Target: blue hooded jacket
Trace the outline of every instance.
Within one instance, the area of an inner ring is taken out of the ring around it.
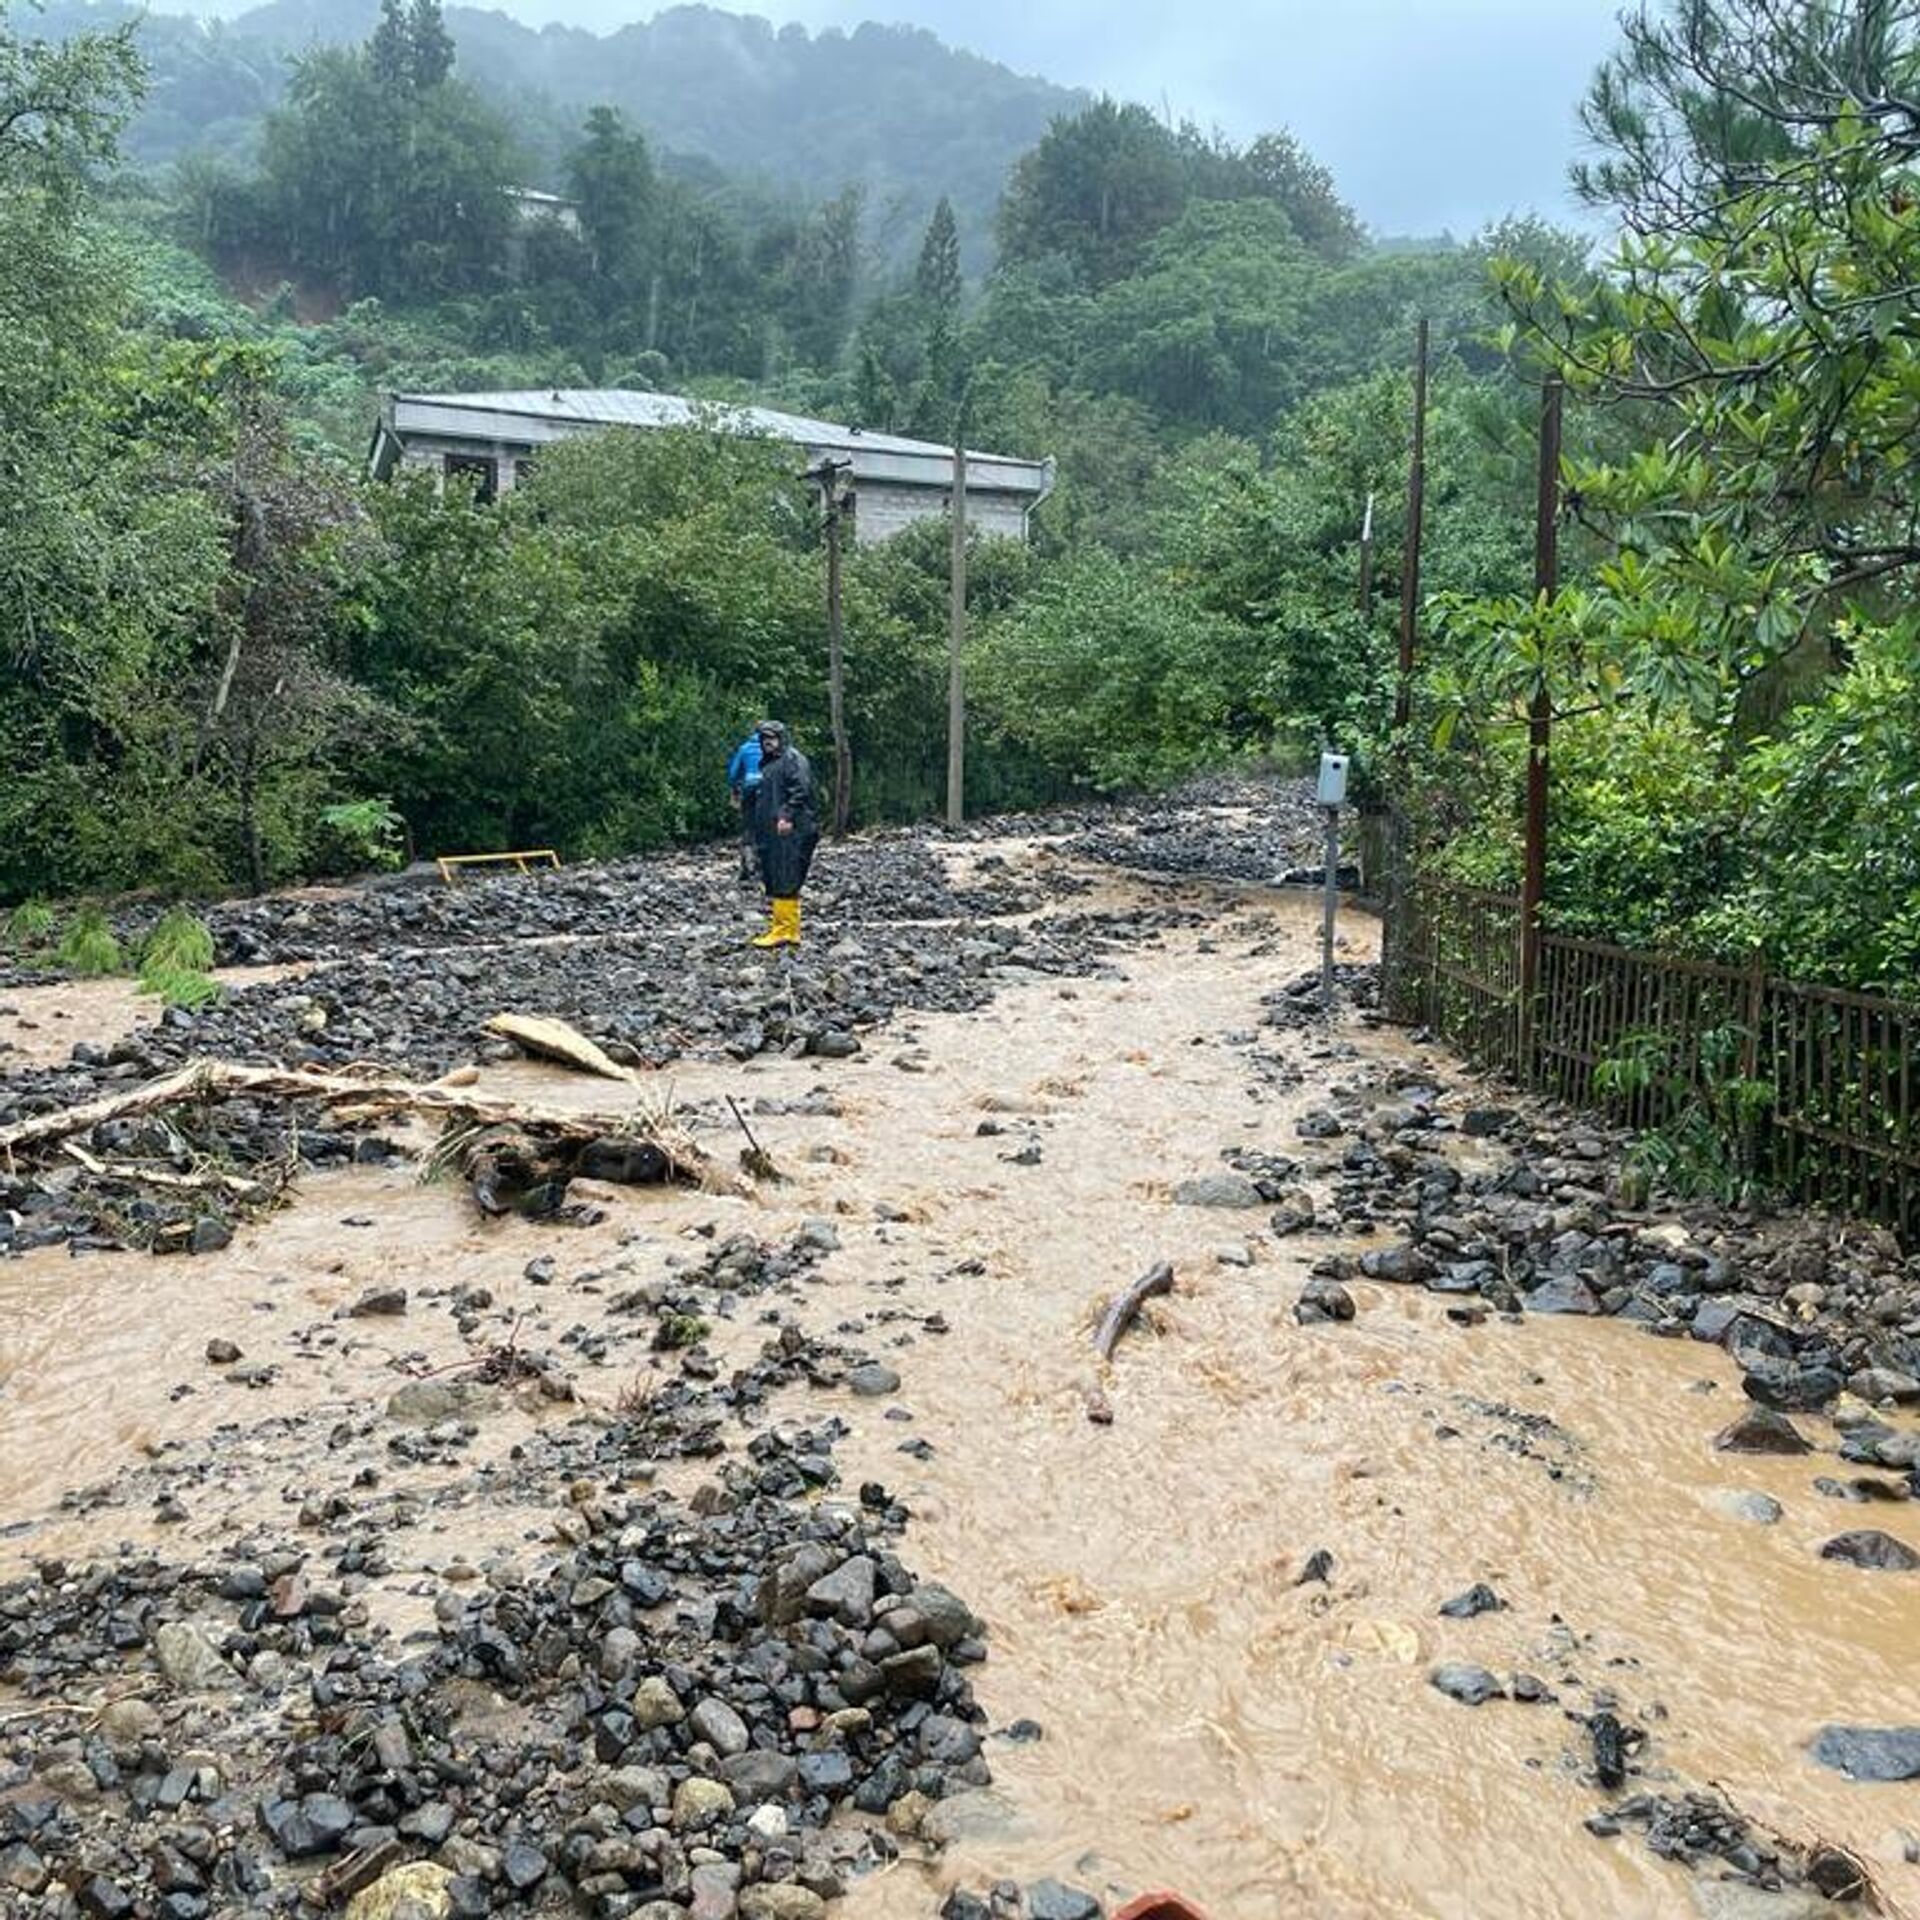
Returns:
[[[760,784],[762,755],[757,732],[744,739],[734,752],[728,766],[727,777],[730,789],[736,793],[751,792]]]

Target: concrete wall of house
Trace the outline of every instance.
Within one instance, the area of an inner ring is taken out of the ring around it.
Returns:
[[[472,471],[478,461],[491,464],[491,497],[507,494],[530,472],[539,450],[527,444],[420,434],[403,443],[400,465],[406,470],[430,472],[442,481],[449,472]],[[948,509],[949,488],[867,478],[855,485],[854,538],[862,546],[884,542],[919,520],[944,517]],[[969,524],[981,534],[1024,539],[1027,535],[1027,513],[1033,503],[1029,496],[970,487],[968,491]],[[571,429],[553,436],[562,439],[574,437]]]
[[[857,541],[862,545],[882,543],[921,519],[944,516],[948,510],[948,490],[869,481],[859,484],[856,490],[855,528]],[[983,534],[1025,538],[1025,502],[1014,496],[968,490],[968,523]]]

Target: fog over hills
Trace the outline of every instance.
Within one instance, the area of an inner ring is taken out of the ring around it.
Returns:
[[[697,6],[650,13],[628,0],[518,0],[506,11],[449,7],[466,77],[519,100],[537,155],[551,160],[583,106],[618,104],[663,148],[817,196],[855,178],[868,184],[876,217],[913,221],[940,191],[951,192],[970,236],[980,240],[1006,166],[1088,91],[1108,91],[1243,140],[1284,125],[1331,168],[1344,194],[1376,233],[1465,233],[1516,208],[1567,218],[1563,176],[1580,143],[1574,102],[1615,35],[1616,0],[1351,0],[1335,10],[1301,0],[1202,0],[1178,9],[1139,0],[770,0],[774,22]],[[280,0],[248,9],[224,0],[179,0],[177,10],[150,12],[142,32],[157,67],[155,95],[131,145],[139,155],[164,158],[195,143],[235,148],[281,86],[282,56],[314,42],[359,39],[375,17],[370,0]],[[63,25],[131,9],[58,0],[45,17]],[[186,13],[219,22],[213,32],[188,33]]]

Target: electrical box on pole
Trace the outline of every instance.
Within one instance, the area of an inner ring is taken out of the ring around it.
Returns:
[[[1349,755],[1328,751],[1321,755],[1317,799],[1325,814],[1324,899],[1321,994],[1323,1009],[1330,1017],[1334,1003],[1334,953],[1337,917],[1340,840],[1339,815],[1346,801]]]

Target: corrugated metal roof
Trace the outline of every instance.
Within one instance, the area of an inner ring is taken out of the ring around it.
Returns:
[[[560,389],[436,394],[394,393],[393,407],[441,408],[521,417],[559,424],[652,426],[719,425],[830,451],[890,453],[951,461],[952,447],[759,407],[695,401],[674,395],[617,389]],[[1003,467],[1031,467],[1039,484],[1046,463],[971,451],[968,457]]]

